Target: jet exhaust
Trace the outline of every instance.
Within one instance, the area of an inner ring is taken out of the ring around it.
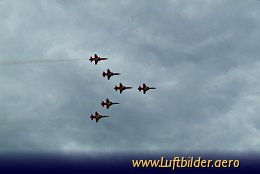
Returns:
[[[87,59],[48,59],[46,60],[33,60],[17,61],[6,61],[0,62],[0,66],[7,65],[12,65],[27,64],[34,64],[49,63],[65,62],[81,61],[85,60]]]

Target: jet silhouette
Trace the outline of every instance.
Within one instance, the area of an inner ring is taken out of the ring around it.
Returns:
[[[95,61],[95,65],[97,65],[98,62],[102,60],[106,60],[109,58],[102,58],[98,56],[97,55],[96,53],[93,58],[91,55],[89,60],[92,61],[90,62]]]
[[[127,90],[125,89],[130,89],[133,87],[127,87],[123,85],[120,83],[119,86],[115,86],[114,88],[116,91],[119,90],[121,95],[122,91]]]
[[[153,87],[149,87],[145,85],[147,84],[143,83],[143,87],[139,86],[138,89],[140,93],[143,89],[143,94],[147,93],[145,92],[151,89],[157,89]]]
[[[112,76],[116,75],[120,75],[120,73],[116,73],[112,72],[108,69],[107,68],[107,72],[108,73],[104,72],[102,74],[103,77],[107,76],[108,81]]]
[[[106,100],[107,101],[102,101],[101,105],[102,105],[103,108],[106,104],[106,108],[109,109],[109,107],[113,105],[114,104],[118,104],[120,103],[115,103],[111,102],[107,97]]]
[[[108,116],[103,116],[101,115],[97,112],[95,112],[95,115],[91,114],[90,118],[91,120],[95,119],[96,121],[97,124],[99,120],[100,119],[106,117],[110,117]]]

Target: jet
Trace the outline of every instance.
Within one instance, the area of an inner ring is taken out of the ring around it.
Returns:
[[[96,121],[97,124],[99,120],[100,119],[106,117],[110,117],[108,116],[103,116],[101,115],[97,112],[95,112],[95,115],[91,114],[90,118],[91,120],[95,119]]]
[[[107,68],[107,72],[108,73],[104,72],[102,74],[103,77],[107,76],[108,81],[112,76],[116,75],[120,75],[120,73],[116,73],[112,72],[108,69]]]
[[[122,84],[121,82],[119,85],[120,86],[115,86],[114,88],[116,91],[119,90],[121,95],[122,91],[127,90],[125,89],[130,89],[133,87],[127,87],[123,85]]]
[[[105,101],[101,101],[103,102],[101,103],[102,107],[106,106],[107,109],[110,109],[108,108],[114,104],[118,104],[120,103],[115,103],[111,102],[107,97]]]
[[[92,61],[90,62],[95,61],[95,65],[97,65],[98,62],[102,60],[106,60],[109,58],[102,58],[98,56],[97,55],[96,53],[93,58],[91,55],[89,60]]]
[[[139,88],[138,89],[140,93],[143,89],[143,94],[147,93],[145,92],[151,89],[157,89],[153,87],[149,87],[144,83],[143,82],[143,87],[139,86]]]

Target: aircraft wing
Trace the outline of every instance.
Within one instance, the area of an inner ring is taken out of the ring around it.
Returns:
[[[98,58],[97,54],[93,55],[96,57],[94,58]]]

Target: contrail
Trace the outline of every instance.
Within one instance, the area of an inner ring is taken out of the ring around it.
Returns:
[[[49,59],[45,60],[33,60],[17,61],[5,61],[1,62],[0,60],[0,66],[3,65],[10,65],[25,64],[33,64],[46,63],[55,62],[53,63],[58,62],[63,62],[74,61],[78,61],[89,60],[87,59]]]

